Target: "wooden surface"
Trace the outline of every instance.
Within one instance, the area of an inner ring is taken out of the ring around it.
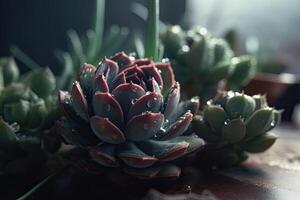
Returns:
[[[190,167],[185,168],[182,173],[182,177],[176,181],[155,183],[151,185],[147,185],[142,183],[136,185],[125,182],[125,185],[117,188],[113,185],[106,182],[102,181],[103,177],[99,176],[82,177],[70,178],[67,173],[62,175],[40,190],[35,195],[30,198],[36,200],[41,199],[45,200],[49,199],[110,199],[135,200],[139,199],[152,200],[175,199],[180,200],[193,199],[244,200],[292,200],[300,199],[300,131],[288,125],[284,125],[274,131],[280,138],[270,150],[262,154],[254,155],[245,163],[239,167],[227,170],[213,172],[209,172]],[[5,181],[0,179],[0,199],[14,199],[32,186],[28,185],[23,189],[12,180]],[[18,194],[13,193],[17,190]],[[18,190],[13,189],[18,187]]]

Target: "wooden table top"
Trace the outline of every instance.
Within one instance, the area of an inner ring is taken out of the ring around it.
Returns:
[[[292,200],[300,199],[300,130],[296,129],[289,125],[283,125],[272,132],[280,137],[272,148],[265,153],[254,155],[244,164],[236,168],[210,173],[209,174],[198,169],[189,167],[183,170],[183,175],[179,180],[165,184],[147,192],[150,189],[141,184],[135,188],[116,189],[112,186],[105,183],[92,182],[86,178],[79,179],[80,184],[77,183],[70,186],[70,179],[66,176],[61,178],[50,184],[52,186],[45,186],[29,199],[56,199],[120,199],[124,200],[128,199],[133,200],[137,199],[154,200],[184,200],[203,199],[234,200]],[[20,196],[20,194],[11,195],[5,188],[10,188],[17,187],[15,183],[11,181],[0,185],[0,199],[16,199],[11,197]],[[64,186],[57,190],[59,185]],[[32,186],[27,186],[26,191]],[[1,197],[6,191],[6,196]]]

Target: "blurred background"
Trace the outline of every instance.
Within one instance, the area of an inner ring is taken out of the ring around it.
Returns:
[[[300,23],[299,0],[243,0],[162,0],[160,4],[160,20],[167,24],[181,24],[185,29],[197,24],[206,27],[215,35],[229,38],[237,55],[248,53],[255,55],[258,59],[258,68],[260,72],[274,74],[291,73],[280,76],[263,77],[263,80],[270,80],[270,87],[276,88],[283,87],[273,104],[279,108],[285,108],[284,120],[292,120],[294,107],[300,100],[300,95],[298,83],[298,74],[300,74],[300,36],[299,31]],[[93,16],[93,1],[79,0],[0,0],[0,57],[11,55],[11,46],[16,45],[37,63],[42,66],[48,66],[55,72],[60,70],[58,61],[54,54],[57,49],[67,50],[66,32],[70,29],[74,29],[81,35],[91,27]],[[126,27],[130,30],[145,30],[146,25],[144,20],[131,11],[135,1],[145,5],[145,0],[106,0],[105,30],[114,24]],[[138,9],[141,15],[145,14],[146,10]],[[124,43],[124,48],[129,49],[128,44]]]

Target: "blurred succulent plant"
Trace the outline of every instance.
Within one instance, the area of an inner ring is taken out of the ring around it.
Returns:
[[[215,98],[209,101],[205,107],[201,116],[199,115],[194,118],[193,125],[196,133],[208,143],[208,148],[205,152],[209,154],[203,157],[210,159],[213,164],[224,166],[232,166],[247,159],[247,153],[257,153],[264,152],[274,144],[277,137],[268,132],[271,130],[280,122],[281,116],[281,111],[268,107],[265,96],[258,95],[250,96],[240,93],[230,91],[217,94]]]
[[[72,85],[72,81],[76,78],[78,72],[83,63],[90,63],[96,65],[106,55],[110,55],[117,52],[120,45],[124,43],[128,35],[128,29],[124,27],[120,27],[116,25],[112,25],[103,38],[104,26],[105,4],[105,0],[94,0],[95,16],[93,22],[93,27],[87,31],[85,35],[81,37],[78,34],[75,30],[69,30],[67,34],[69,43],[69,49],[65,52],[61,51],[57,51],[56,54],[58,58],[62,64],[62,69],[61,74],[59,74],[57,83],[59,89],[70,89]]]
[[[165,63],[155,63],[149,59],[136,59],[123,53],[119,53],[107,59],[103,59],[97,68],[89,64],[84,64],[77,79],[73,84],[71,93],[60,91],[59,99],[65,118],[62,122],[66,130],[62,131],[62,135],[69,143],[87,150],[92,159],[103,166],[116,168],[120,167],[127,173],[140,178],[179,177],[180,169],[169,162],[196,150],[205,144],[203,140],[194,135],[183,135],[187,130],[193,118],[199,107],[199,102],[197,97],[192,98],[191,100],[179,103],[180,95],[180,85],[174,80],[174,76],[171,66]]]
[[[239,90],[241,86],[244,86],[255,72],[255,60],[251,57],[247,56],[235,57],[233,52],[228,44],[224,39],[215,37],[202,27],[195,27],[187,31],[183,31],[180,26],[169,26],[161,35],[161,39],[165,49],[165,56],[171,59],[174,67],[175,75],[187,91],[189,96],[194,95],[199,95],[203,103],[214,96],[218,89],[218,85],[221,80],[226,80],[229,87],[234,90]]]
[[[57,98],[52,94],[55,87],[55,78],[51,71],[47,68],[40,68],[28,73],[19,82],[19,70],[16,64],[12,58],[0,58],[0,78],[1,82],[0,97],[0,144],[0,171],[8,172],[17,174],[24,173],[32,167],[36,166],[44,160],[43,152],[41,150],[41,145],[44,131],[52,126],[54,121],[59,115],[59,110],[57,104]]]

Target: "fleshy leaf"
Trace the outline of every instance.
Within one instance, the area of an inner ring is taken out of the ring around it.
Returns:
[[[169,120],[176,111],[176,108],[179,102],[180,98],[180,86],[178,82],[175,83],[175,84],[170,90],[166,100],[166,104],[164,109],[164,113],[166,120]]]
[[[159,85],[153,77],[148,81],[148,86],[149,90],[160,94],[161,93],[161,89]]]
[[[120,85],[113,90],[112,93],[112,94],[116,100],[120,103],[121,107],[122,107],[124,116],[127,116],[129,110],[132,104],[138,99],[146,93],[144,89],[140,86],[136,84],[132,83],[126,83],[121,85]]]
[[[112,97],[110,93],[106,92],[107,93],[98,92],[94,95],[93,100],[93,106],[95,114],[96,115],[102,117],[108,117],[110,121],[111,121],[115,124],[120,128],[124,127],[123,126],[123,121],[124,119],[122,110],[120,104]]]
[[[121,130],[117,127],[107,118],[100,117],[96,116],[94,116],[90,118],[90,121],[91,127],[96,136],[100,139],[108,143],[115,144],[119,144],[125,142],[125,137]]]
[[[275,142],[277,138],[273,135],[269,133],[265,133],[267,134],[261,135],[244,144],[243,149],[251,153],[260,153],[265,151],[271,147]]]
[[[273,110],[272,108],[263,108],[254,112],[246,122],[246,137],[249,138],[253,138],[263,133],[267,130],[268,130],[272,123],[274,119]]]
[[[85,95],[90,97],[91,93],[92,95],[93,90],[92,86],[93,86],[95,72],[96,70],[94,66],[90,64],[85,64],[81,67],[79,75],[79,79],[80,85]]]
[[[139,66],[146,65],[148,65],[154,62],[148,58],[140,58],[142,59],[138,59],[134,61],[134,65],[135,64]]]
[[[175,83],[175,79],[173,70],[169,63],[156,63],[155,66],[160,72],[163,80],[164,86],[162,92],[165,96],[169,90]]]
[[[109,88],[107,84],[106,79],[104,75],[101,75],[97,77],[94,81],[94,90],[93,88],[94,93],[99,92],[109,92]]]
[[[129,142],[123,144],[121,144],[118,149],[119,153],[118,154],[119,158],[129,166],[137,168],[144,168],[148,167],[152,165],[156,162],[158,161],[158,159],[152,156],[150,156],[146,154],[139,148],[133,143]]]
[[[147,139],[153,137],[160,129],[161,128],[164,121],[164,117],[163,114],[159,113],[146,113],[134,117],[130,120],[128,122],[126,126],[126,138],[133,141],[139,141]]]
[[[205,141],[197,136],[193,134],[192,135],[186,136],[180,136],[172,139],[169,141],[175,143],[187,142],[189,144],[187,149],[186,153],[191,153],[195,151],[204,147],[205,143]]]
[[[162,89],[163,87],[163,80],[160,73],[159,72],[157,68],[153,65],[150,65],[146,66],[140,66],[140,69],[142,69],[148,78],[153,77],[160,86]]]
[[[222,137],[226,139],[228,141],[232,143],[236,143],[240,141],[245,137],[246,131],[246,127],[244,123],[241,119],[237,118],[239,119],[234,119],[228,123],[223,126],[222,131]]]
[[[256,103],[254,99],[247,95],[242,94],[240,95],[236,95],[228,99],[225,108],[227,112],[229,117],[232,119],[241,117],[245,119],[246,119],[252,114],[255,109],[256,105]]]
[[[108,83],[110,83],[116,76],[119,70],[119,67],[117,63],[112,60],[106,58],[100,62],[98,67],[96,71],[95,77],[97,78],[98,76],[103,75],[105,76]]]
[[[202,118],[202,116],[198,116],[200,115],[196,116],[195,115],[193,122],[192,121],[194,129],[194,130],[199,137],[204,139],[205,141],[214,143],[219,141],[221,139],[216,135],[212,132],[212,131],[206,124]]]
[[[123,52],[121,52],[114,55],[115,56],[110,57],[110,59],[118,63],[118,65],[120,69],[120,70],[127,66],[132,64],[132,61],[128,55]]]
[[[159,139],[166,140],[182,135],[188,128],[193,118],[193,114],[189,111],[182,116],[173,124],[166,130],[166,133]]]
[[[126,78],[124,73],[119,73],[112,81],[109,85],[109,89],[112,91],[113,90],[118,86],[122,84],[126,83]]]
[[[203,118],[216,133],[220,133],[221,130],[227,118],[228,118],[226,113],[222,107],[218,105],[207,105],[205,109],[204,108]]]
[[[58,101],[61,109],[64,115],[65,116],[69,119],[73,121],[81,121],[77,119],[81,119],[82,118],[78,118],[76,113],[72,105],[71,98],[70,94],[68,92],[62,91],[60,90],[58,94]]]
[[[102,144],[94,147],[89,147],[86,149],[90,152],[89,153],[93,160],[102,165],[109,167],[117,167],[120,165],[115,157],[115,145],[106,144]]]
[[[181,157],[187,153],[187,150],[189,146],[189,143],[183,140],[184,141],[170,141],[172,140],[165,141],[149,140],[145,140],[147,141],[142,141],[137,144],[143,151],[149,155],[153,155],[162,161],[170,161],[178,158]]]
[[[88,107],[87,102],[80,85],[77,81],[75,81],[72,86],[71,96],[72,98],[72,104],[74,109],[79,116],[83,119],[87,121],[88,121],[89,116],[88,113]]]
[[[156,113],[160,111],[162,106],[163,101],[163,97],[160,94],[152,92],[150,93],[145,95],[138,99],[131,107],[129,111],[127,119],[129,120],[130,119],[134,116],[138,115],[146,111],[153,112],[151,113]]]

